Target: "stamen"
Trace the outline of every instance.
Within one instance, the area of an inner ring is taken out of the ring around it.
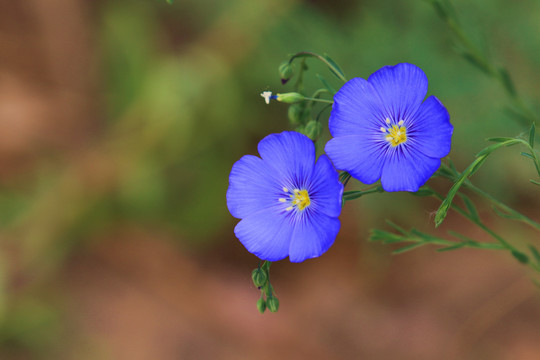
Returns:
[[[387,120],[385,120],[387,124],[390,124],[391,122],[392,121],[388,118],[385,119]]]
[[[399,126],[402,126],[404,124],[404,120],[400,120],[398,123]]]
[[[386,131],[387,130],[383,127],[380,127],[380,129],[384,134]]]
[[[288,192],[290,191],[285,187],[283,187],[282,190],[287,193]]]
[[[289,206],[284,210],[289,211],[296,207],[299,212],[303,210],[311,204],[311,200],[307,190],[294,189],[292,195],[288,195],[290,199],[284,198],[279,198],[278,201],[282,203],[289,202]],[[289,189],[283,188],[286,192],[288,192]]]

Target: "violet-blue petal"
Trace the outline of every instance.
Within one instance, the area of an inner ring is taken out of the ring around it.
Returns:
[[[292,235],[294,228],[291,218],[290,213],[286,214],[284,210],[279,210],[278,207],[274,206],[249,215],[240,221],[235,228],[235,234],[240,241],[246,248],[250,252],[257,256],[262,260],[275,261],[281,260],[289,255],[289,249]]]
[[[395,152],[388,156],[383,169],[381,177],[381,184],[384,190],[388,192],[399,191],[403,191],[416,192],[431,176],[439,167],[441,163],[440,158],[432,158],[427,156],[420,152],[412,150],[409,147],[404,146],[393,149]]]
[[[441,158],[447,156],[451,148],[451,139],[453,131],[453,127],[450,122],[450,115],[442,103],[434,96],[430,96],[426,100],[420,107],[415,115],[415,119],[407,130],[408,139],[406,144],[414,147],[414,148],[428,156]]]
[[[385,160],[384,153],[384,148],[381,144],[383,137],[378,134],[361,134],[363,135],[342,136],[336,137],[330,140],[325,146],[325,150],[337,169],[347,171],[355,178],[366,184],[371,184],[375,182],[380,178]],[[378,136],[378,139],[373,139],[374,136]]]
[[[228,208],[231,214],[237,218],[243,218],[262,209],[270,206],[276,202],[281,188],[275,176],[275,171],[267,166],[260,158],[250,155],[246,155],[234,164],[229,177],[229,187],[226,194]]]
[[[340,222],[338,218],[328,216],[320,212],[307,210],[310,212],[305,213],[301,221],[296,221],[295,228],[291,240],[289,251],[289,257],[291,262],[301,262],[307,259],[320,256],[330,248],[336,237],[340,227]]]
[[[290,132],[286,131],[279,134],[273,134],[269,135],[259,142],[258,149],[259,153],[264,161],[271,167],[287,179],[293,183],[288,186],[304,186],[297,181],[303,182],[308,179],[311,175],[315,161],[315,148],[313,142],[306,136],[296,132]]]
[[[340,215],[342,207],[342,201],[343,185],[339,180],[339,175],[326,155],[321,155],[316,164],[313,173],[309,191],[311,202],[310,208],[314,211],[319,211],[329,216],[336,217]]]
[[[385,66],[371,75],[368,80],[376,90],[383,104],[388,116],[398,121],[402,119],[406,119],[415,114],[426,95],[428,86],[428,81],[427,77],[423,71],[415,65],[406,63],[401,63],[394,66]]]
[[[366,127],[379,129],[380,123],[385,121],[385,114],[381,111],[382,104],[377,92],[369,82],[361,78],[355,78],[350,80],[338,91],[334,97],[334,102],[329,120],[329,130],[333,137],[358,134],[365,132]]]

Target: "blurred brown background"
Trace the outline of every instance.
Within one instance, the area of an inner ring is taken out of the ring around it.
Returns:
[[[452,158],[462,170],[490,136],[512,136],[525,131],[504,112],[505,92],[455,54],[447,30],[427,2],[372,2],[208,0],[177,0],[170,6],[163,0],[0,0],[0,359],[416,359],[540,359],[540,290],[531,282],[531,274],[507,254],[474,250],[437,253],[431,247],[396,256],[389,255],[394,248],[366,242],[371,228],[386,228],[385,219],[443,236],[452,228],[479,240],[490,241],[478,230],[452,213],[440,229],[433,229],[432,215],[439,203],[405,194],[377,194],[346,204],[342,217],[342,229],[333,247],[321,258],[296,265],[283,260],[272,266],[272,281],[282,305],[277,314],[258,314],[255,305],[259,295],[249,275],[258,262],[233,236],[235,221],[227,212],[225,197],[231,165],[246,153],[256,154],[256,143],[267,134],[287,129],[286,107],[280,104],[265,105],[258,93],[267,89],[282,91],[276,67],[291,54],[305,49],[332,55],[350,77],[366,77],[381,66],[408,61],[423,67],[430,80],[430,93],[436,94],[449,109],[455,128]],[[517,2],[509,8],[507,1],[460,0],[455,3],[468,29],[502,63],[507,64],[521,92],[534,99],[539,92],[540,45],[540,4],[532,0]],[[476,184],[535,219],[540,219],[538,188],[526,181],[534,176],[533,165],[513,148],[495,155],[475,177]],[[493,227],[517,244],[538,241],[538,235],[518,224],[498,219],[480,200],[481,214]],[[318,85],[314,73],[332,76],[318,63],[309,62],[312,88]],[[450,184],[441,182],[434,185],[446,190]]]

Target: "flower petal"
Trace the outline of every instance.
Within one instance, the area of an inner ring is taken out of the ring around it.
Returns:
[[[263,260],[276,261],[283,259],[289,255],[289,249],[291,238],[294,228],[291,214],[287,214],[282,210],[275,207],[261,210],[246,217],[239,222],[235,228],[235,234],[247,250]]]
[[[309,194],[311,201],[310,207],[315,211],[319,211],[324,213],[329,216],[336,217],[340,215],[342,207],[342,201],[343,185],[339,180],[339,175],[326,155],[321,155],[316,163],[314,171],[312,175],[312,180],[310,185]]]
[[[404,120],[415,114],[426,95],[428,86],[428,80],[424,72],[415,65],[406,63],[401,63],[394,66],[386,66],[371,75],[368,79],[378,93],[389,117],[393,118],[395,121]]]
[[[382,104],[377,92],[373,86],[367,81],[361,78],[355,78],[350,80],[338,91],[334,97],[334,102],[329,120],[329,129],[333,137],[360,134],[364,132],[366,127],[378,129],[384,123],[385,115],[382,110]]]
[[[334,241],[340,228],[340,222],[338,218],[328,216],[319,212],[314,211],[309,213],[303,214],[304,216],[296,222],[294,231],[292,235],[289,251],[290,262],[301,262],[307,259],[317,257],[321,255],[328,250]]]
[[[243,218],[262,209],[269,207],[276,203],[282,186],[275,177],[277,173],[273,169],[268,167],[261,158],[251,155],[246,155],[234,164],[229,177],[229,185],[226,196],[228,209],[233,216],[237,218]]]
[[[259,153],[265,162],[272,167],[290,182],[289,186],[299,187],[304,186],[306,181],[311,175],[315,161],[315,147],[312,141],[305,135],[295,132],[282,132],[282,133],[269,135],[259,142],[258,149]]]
[[[384,153],[384,143],[381,143],[382,136],[379,134],[362,134],[364,135],[342,136],[331,139],[325,146],[325,151],[333,162],[337,169],[348,171],[353,177],[366,184],[370,184],[376,182],[380,177],[385,160]]]
[[[388,192],[399,191],[405,191],[416,192],[420,186],[424,184],[439,167],[441,162],[439,158],[431,158],[418,151],[406,146],[399,146],[394,149],[393,153],[388,156],[383,168],[381,178],[381,183],[384,190]]]
[[[446,156],[450,152],[451,146],[451,139],[453,131],[453,127],[450,121],[450,115],[442,103],[434,96],[429,96],[426,100],[420,107],[413,120],[407,130],[408,137],[407,142],[416,149],[428,156],[441,158]]]

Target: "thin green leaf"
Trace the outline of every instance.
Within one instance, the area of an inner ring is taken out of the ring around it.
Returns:
[[[421,197],[426,196],[430,196],[434,194],[434,191],[428,187],[421,187],[419,190],[413,193],[410,194]]]
[[[420,243],[416,243],[403,247],[392,252],[392,254],[400,254],[414,249],[418,247],[426,245],[427,244],[422,242]]]
[[[511,79],[509,74],[505,68],[499,68],[498,70],[499,76],[504,87],[507,91],[512,97],[516,96],[516,91],[512,80]]]
[[[524,254],[518,251],[514,250],[515,251],[511,251],[511,253],[519,262],[523,264],[527,264],[529,262],[529,258]]]
[[[421,239],[425,242],[431,242],[436,241],[439,239],[435,237],[426,233],[424,233],[414,228],[412,228],[410,232],[410,234],[415,236]]]
[[[529,144],[531,148],[534,148],[535,138],[535,124],[536,123],[532,122],[531,127],[529,131]]]
[[[493,139],[506,139],[504,140],[500,140],[502,141],[492,145],[491,145],[483,149],[483,150],[476,154],[477,158],[483,155],[488,155],[492,152],[501,147],[507,146],[511,146],[520,143],[521,141],[520,139],[508,138],[491,138],[490,141],[496,141]]]
[[[385,231],[376,229],[373,229],[370,234],[369,241],[376,242],[374,241],[379,241],[384,243],[385,244],[395,243],[399,242],[403,242],[407,239],[399,235]]]
[[[540,263],[540,254],[538,250],[534,246],[530,245],[528,245],[529,248],[532,254],[535,259],[535,260],[539,265]]]
[[[536,185],[540,186],[540,182],[533,180],[534,179],[529,179],[530,182]]]
[[[331,66],[330,65],[330,69],[338,78],[342,79],[344,79],[346,78],[343,71],[342,70],[336,62],[326,54],[323,55],[323,56],[328,62]]]
[[[479,215],[476,208],[474,204],[470,198],[464,194],[463,193],[459,193],[457,194],[461,197],[465,204],[470,216],[474,219],[478,221],[479,219]]]
[[[318,74],[316,74],[316,77],[321,81],[323,85],[330,93],[335,94],[336,94],[336,90],[331,86],[325,78]]]
[[[497,207],[495,206],[493,206],[493,211],[500,217],[508,219],[519,219],[519,217],[511,215],[502,211]]]
[[[515,140],[514,138],[504,137],[494,137],[492,138],[485,139],[488,141],[497,142],[503,142],[508,141]]]
[[[386,223],[394,229],[399,232],[406,236],[408,236],[408,232],[401,227],[396,224],[393,222],[389,220],[386,220]]]
[[[455,245],[442,248],[435,250],[438,252],[442,252],[456,250],[464,247],[468,244],[465,242],[460,242],[462,243],[458,243]]]
[[[530,154],[525,152],[521,152],[520,155],[521,155],[528,158],[532,160],[534,160],[534,157]]]
[[[487,158],[487,154],[477,158],[469,166],[458,178],[454,184],[449,191],[446,198],[442,202],[435,216],[435,226],[438,227],[443,221],[446,216],[449,209],[452,203],[453,199],[462,185],[468,177],[472,175],[481,165]]]

